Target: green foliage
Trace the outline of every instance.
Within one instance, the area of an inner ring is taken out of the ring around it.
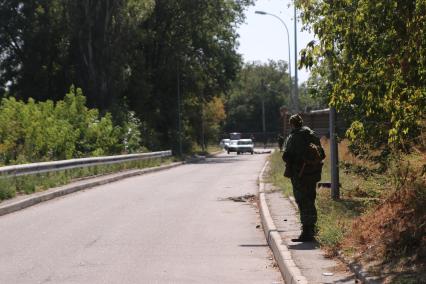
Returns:
[[[314,109],[323,109],[328,107],[328,99],[329,93],[327,81],[321,76],[322,66],[317,66],[312,68],[310,76],[306,82],[300,86],[299,91],[299,95],[302,107],[303,105]]]
[[[225,126],[225,131],[230,132],[236,131],[243,132],[262,132],[262,101],[264,101],[265,107],[265,111],[266,131],[278,132],[280,128],[279,121],[280,114],[279,110],[281,106],[290,106],[290,84],[287,70],[288,66],[285,62],[281,61],[276,62],[271,61],[266,64],[260,64],[255,62],[244,65],[235,83],[227,101],[226,106],[227,118]]]
[[[0,178],[0,201],[3,200],[15,197],[16,195],[16,190],[14,185],[9,180],[2,178]]]
[[[307,28],[313,30],[320,42],[311,42],[302,53],[302,64],[309,67],[315,66],[321,80],[320,87],[325,91],[331,106],[335,106],[339,111],[353,122],[347,134],[353,143],[371,148],[379,148],[393,146],[397,148],[406,147],[419,133],[419,124],[425,116],[426,100],[426,41],[424,35],[426,31],[426,1],[369,1],[365,0],[349,1],[333,1],[299,0],[297,4]]]
[[[90,109],[86,107],[86,100],[81,90],[71,86],[70,92],[65,97],[63,101],[59,101],[55,104],[51,101],[37,102],[30,98],[27,103],[17,101],[14,97],[1,99],[0,108],[0,155],[2,164],[8,164],[65,159],[76,157],[116,154],[124,151],[131,152],[139,149],[140,134],[139,130],[140,122],[134,117],[130,115],[125,124],[126,134],[122,135],[123,129],[113,124],[111,115],[107,113],[101,117],[96,109]]]
[[[232,91],[228,95],[226,106],[226,111],[227,115],[226,122],[224,127],[227,132],[239,131],[240,132],[263,132],[262,117],[262,101],[264,102],[265,112],[265,120],[266,132],[279,132],[281,128],[280,108],[285,107],[290,110],[294,109],[294,104],[291,98],[291,84],[288,72],[288,66],[286,62],[282,61],[270,61],[266,64],[260,64],[256,62],[245,64],[239,73],[233,85]],[[302,85],[299,89],[299,105],[301,109],[310,108],[317,109],[324,106],[323,98],[314,94],[311,94],[309,89],[306,85]]]
[[[221,129],[221,125],[224,121],[226,117],[223,99],[220,97],[214,97],[210,102],[206,103],[203,109],[203,113],[202,117],[203,123],[204,141],[205,145],[208,145],[210,140],[216,144],[220,135]]]
[[[275,186],[279,186],[285,196],[292,196],[292,188],[290,179],[287,178],[283,176],[284,170],[284,163],[282,159],[282,152],[276,151],[269,157],[269,169],[267,177],[267,181],[275,185]]]
[[[121,136],[123,139],[124,148],[127,153],[132,153],[137,152],[141,150],[141,132],[140,130],[142,125],[141,121],[137,118],[134,112],[130,111],[128,112],[127,113],[127,118],[122,128],[123,130]]]
[[[143,118],[145,129],[151,135],[144,135],[144,139],[149,140],[145,145],[171,145],[175,151],[178,147],[179,127],[178,120],[180,116],[181,122],[183,148],[188,150],[193,147],[195,142],[200,143],[202,128],[200,121],[203,104],[207,104],[215,98],[229,91],[232,82],[235,78],[241,65],[241,57],[236,53],[237,40],[236,27],[243,19],[243,9],[253,1],[249,0],[228,1],[224,0],[212,1],[196,1],[188,0],[180,1],[159,0],[156,4],[152,14],[143,25],[146,35],[140,42],[140,48],[135,55],[133,63],[130,67],[132,71],[129,87],[126,94],[138,116]]]
[[[31,0],[25,1],[11,0],[0,2],[0,98],[8,91],[9,96],[25,100],[31,97],[38,101],[60,101],[70,85],[74,84],[83,90],[89,107],[98,109],[103,114],[110,111],[115,122],[124,127],[127,122],[132,125],[132,132],[123,131],[126,151],[134,151],[138,146],[136,124],[118,118],[122,113],[116,111],[115,106],[125,103],[141,123],[142,143],[151,149],[177,148],[178,108],[185,124],[183,137],[190,139],[186,145],[193,144],[200,136],[199,117],[201,105],[228,92],[241,64],[241,57],[236,53],[237,39],[236,27],[244,20],[244,10],[253,0],[218,0],[214,1],[206,0],[119,0],[115,1],[93,0],[66,1],[54,0]],[[88,129],[74,135],[93,140],[99,131],[114,132],[106,122],[100,122],[103,129]],[[96,151],[86,145],[94,142],[81,140],[74,150],[79,153]],[[101,149],[110,147],[113,141],[99,141]],[[180,94],[180,106],[177,101],[178,85]],[[78,123],[84,123],[84,119],[91,119],[89,114]]]

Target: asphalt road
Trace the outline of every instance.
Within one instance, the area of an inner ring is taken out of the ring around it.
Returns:
[[[278,269],[273,267],[270,252],[261,229],[255,227],[260,223],[258,213],[251,202],[236,202],[227,198],[257,193],[256,179],[267,155],[228,155],[224,154],[197,164],[188,164],[175,168],[128,179],[73,194],[28,208],[24,210],[0,217],[0,283],[167,283],[283,283]]]

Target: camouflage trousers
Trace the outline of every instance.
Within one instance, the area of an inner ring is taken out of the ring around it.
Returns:
[[[293,188],[293,194],[299,209],[300,216],[300,220],[302,224],[302,230],[304,234],[314,235],[316,230],[317,214],[315,205],[316,193],[316,184],[319,180],[317,176],[303,176],[300,178],[296,177],[292,177],[291,180]]]

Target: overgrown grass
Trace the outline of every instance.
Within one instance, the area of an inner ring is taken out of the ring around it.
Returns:
[[[66,170],[54,172],[15,177],[0,177],[0,201],[12,198],[18,195],[23,195],[43,191],[47,189],[67,184],[80,179],[113,173],[127,170],[148,168],[171,163],[175,159],[172,157],[168,157],[125,162],[107,165],[100,165]]]
[[[350,219],[359,212],[359,207],[356,202],[348,201],[335,201],[331,199],[330,189],[326,188],[320,188],[317,193],[316,205],[318,212],[318,240],[321,245],[330,248],[338,247],[338,245],[341,241],[350,224]],[[280,188],[285,196],[293,196],[290,179],[283,177],[284,168],[284,164],[281,157],[282,153],[280,152],[275,152],[270,158],[270,169],[267,180]],[[322,181],[330,181],[330,170],[328,158],[326,159],[323,169],[322,177]],[[327,141],[322,141],[323,146],[326,151],[326,155],[328,156]],[[345,177],[342,176],[341,182],[345,184]]]
[[[378,197],[383,191],[385,185],[388,184],[388,180],[380,177],[372,172],[366,163],[359,161],[348,152],[346,142],[342,142],[339,146],[339,156],[341,161],[340,174],[340,200],[332,200],[330,188],[321,188],[317,189],[317,194],[316,205],[318,213],[318,234],[317,238],[320,244],[328,251],[330,255],[335,255],[341,247],[341,243],[344,237],[350,230],[353,219],[360,215],[378,202]],[[287,197],[293,194],[290,179],[283,177],[284,165],[281,158],[282,153],[276,151],[270,158],[270,171],[268,177],[268,181],[279,187]],[[324,162],[321,182],[330,182],[329,143],[324,138],[321,142],[326,152],[327,157]],[[365,170],[359,171],[358,167],[367,167]],[[360,173],[368,172],[368,174],[360,174]]]
[[[322,188],[317,189],[317,195],[316,204],[318,212],[318,240],[321,246],[327,250],[329,256],[333,256],[340,252],[357,259],[367,266],[369,270],[384,277],[388,283],[421,283],[417,280],[426,278],[426,241],[424,237],[426,233],[426,153],[416,148],[411,154],[393,154],[385,170],[379,165],[367,160],[360,160],[349,153],[346,141],[342,141],[339,146],[340,170],[340,200],[331,199],[330,189]],[[292,195],[290,180],[283,177],[284,164],[281,159],[281,153],[277,152],[270,157],[271,165],[269,175],[269,181],[282,189],[285,195]],[[323,171],[322,181],[330,181],[329,152],[328,141],[323,139],[322,143],[327,155]]]
[[[269,171],[266,178],[266,181],[275,185],[276,186],[280,187],[283,193],[286,197],[291,196],[292,196],[292,189],[290,179],[284,177],[284,164],[282,160],[282,152],[276,151],[269,157],[270,166]]]

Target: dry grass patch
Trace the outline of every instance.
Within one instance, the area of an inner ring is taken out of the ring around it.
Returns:
[[[340,175],[340,200],[332,200],[329,188],[319,188],[316,202],[318,213],[318,241],[330,257],[336,256],[339,252],[343,252],[346,256],[355,258],[366,265],[370,271],[382,275],[386,283],[422,283],[420,279],[426,279],[425,269],[426,257],[426,155],[420,146],[409,155],[395,156],[390,162],[386,171],[378,164],[372,161],[360,159],[350,153],[347,141],[341,141],[339,145]],[[290,181],[282,176],[283,172],[283,164],[280,153],[274,153],[271,158],[270,181],[282,189],[288,195],[292,194]],[[321,140],[327,156],[323,170],[322,181],[330,181],[329,152],[329,142],[325,139]]]

